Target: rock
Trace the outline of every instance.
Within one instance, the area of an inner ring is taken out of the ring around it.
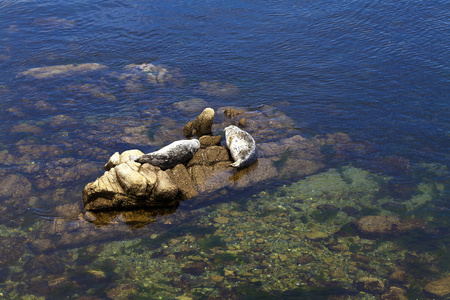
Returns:
[[[225,116],[228,118],[233,118],[240,114],[241,114],[245,111],[241,110],[240,110],[232,108],[226,108],[224,111]]]
[[[326,232],[316,231],[312,231],[314,232],[310,232],[306,233],[306,237],[309,239],[314,240],[320,240],[325,239],[329,237],[329,234],[325,233]]]
[[[119,152],[115,152],[110,158],[106,164],[105,164],[104,168],[107,172],[108,171],[115,166],[120,164],[120,156]]]
[[[217,82],[208,82],[204,81],[206,82],[200,82],[200,86],[199,91],[208,95],[211,95],[219,97],[236,97],[239,92],[239,91],[238,87],[234,85],[229,83]]]
[[[146,178],[147,182],[147,192],[150,194],[155,186],[157,181],[157,174],[160,169],[159,167],[154,166],[150,164],[142,164],[140,168],[139,169],[139,173]]]
[[[183,130],[183,133],[185,137],[190,138],[193,136],[194,136],[195,132],[193,132],[193,122],[189,121],[191,122],[188,122],[185,126]]]
[[[393,286],[394,287],[390,287],[389,291],[386,293],[382,295],[381,299],[384,300],[408,300],[405,290],[401,288]]]
[[[245,118],[243,118],[239,120],[238,125],[240,127],[245,127],[247,124],[247,119]]]
[[[214,218],[214,220],[215,222],[220,224],[224,224],[228,223],[229,219],[229,218],[221,216]]]
[[[44,67],[32,68],[26,71],[19,73],[19,75],[24,76],[30,76],[39,79],[50,78],[60,76],[69,76],[75,74],[84,73],[108,69],[108,67],[97,63],[86,63],[84,64],[79,64],[59,65]]]
[[[417,228],[424,229],[424,223],[418,219],[403,220],[398,217],[392,216],[365,216],[354,222],[359,231],[365,234],[397,234],[401,233]]]
[[[154,199],[159,202],[167,202],[165,201],[171,202],[175,199],[177,199],[177,195],[179,190],[177,186],[172,180],[166,171],[161,170],[157,172],[157,182],[153,192],[154,196]]]
[[[217,136],[204,135],[199,138],[199,141],[201,145],[201,148],[206,148],[212,146],[220,145],[221,141],[222,141],[222,137],[221,135]]]
[[[193,183],[185,166],[181,164],[179,164],[172,169],[168,171],[172,180],[177,186],[182,200],[190,199],[195,197],[198,193]]]
[[[138,196],[145,196],[147,189],[147,181],[145,177],[138,173],[140,164],[133,161],[128,161],[125,163],[123,163],[115,167],[116,172],[118,181],[123,189],[124,189],[126,193],[131,194]]]
[[[197,261],[195,262],[189,262],[180,270],[184,273],[187,273],[196,276],[198,276],[205,272],[207,265],[205,262]]]
[[[356,283],[357,287],[362,290],[373,294],[379,294],[383,293],[385,289],[385,285],[384,284],[380,279],[372,277],[362,277],[358,279],[357,278]]]
[[[264,183],[274,178],[288,178],[292,176],[302,176],[311,174],[325,166],[323,161],[327,157],[322,152],[323,146],[332,147],[340,147],[340,142],[349,143],[345,135],[335,134],[308,139],[298,135],[269,142],[261,142],[257,144],[260,155],[258,162],[247,168],[239,170],[230,167],[231,162],[229,150],[225,147],[217,145],[222,137],[208,135],[212,130],[211,125],[214,119],[214,111],[210,108],[206,108],[195,121],[185,127],[185,134],[192,135],[198,133],[202,146],[185,165],[179,164],[164,171],[147,163],[137,164],[129,160],[130,155],[143,155],[139,150],[129,150],[122,153],[114,153],[105,166],[106,173],[93,182],[88,184],[83,191],[83,201],[86,210],[117,210],[121,209],[163,207],[172,208],[176,206],[180,200],[185,200],[197,197],[192,205],[211,200],[215,196],[228,191],[225,189],[242,189]],[[274,119],[289,123],[285,116],[279,113],[272,107],[264,107],[262,112],[234,110],[230,108],[224,108],[230,116],[234,115],[247,118],[247,128],[253,130],[259,126],[267,128],[267,121],[264,116],[276,113]],[[120,120],[110,120],[105,128],[98,126],[97,130],[116,130],[116,124],[121,125]],[[309,233],[309,239],[319,239],[328,238],[328,233]],[[270,132],[269,137],[261,136],[261,140],[276,138]],[[402,229],[407,228],[407,223],[403,222],[398,223]],[[248,116],[257,116],[257,123]],[[263,136],[267,133],[263,131],[259,131]],[[131,120],[123,120],[128,124]],[[271,126],[273,120],[269,119]]]
[[[128,161],[130,156],[139,156],[145,154],[139,150],[135,149],[131,150],[124,151],[121,155],[117,152],[112,155],[107,163],[104,167],[106,171],[108,171],[112,168],[118,165],[127,161]]]
[[[174,108],[185,112],[194,114],[195,113],[199,113],[203,110],[201,109],[209,104],[204,100],[200,98],[194,98],[188,100],[177,102],[172,105]]]
[[[212,130],[212,126],[214,119],[215,111],[211,108],[207,108],[203,110],[203,111],[194,121],[192,125],[193,129],[194,131],[195,129],[195,133],[199,138],[202,136],[211,134]]]
[[[447,277],[437,280],[428,283],[424,288],[425,291],[431,295],[444,298],[450,295],[450,276],[447,276]]]
[[[18,124],[20,125],[15,125],[11,130],[11,132],[19,132],[28,133],[39,134],[43,132],[43,129],[40,128],[36,126],[25,124]]]
[[[29,195],[31,191],[31,183],[23,175],[17,174],[10,174],[4,178],[0,179],[0,198],[7,197],[24,197]]]
[[[397,269],[390,275],[389,279],[390,281],[398,283],[405,283],[408,281],[408,277],[405,271]]]

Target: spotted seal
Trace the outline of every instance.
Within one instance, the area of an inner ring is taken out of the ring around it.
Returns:
[[[148,163],[152,165],[157,166],[164,170],[167,169],[172,168],[178,164],[187,162],[190,160],[200,147],[200,142],[196,139],[192,139],[190,140],[179,140],[172,143],[162,148],[157,151],[142,155],[138,156],[130,156],[130,159],[142,164],[144,163]]]
[[[244,168],[249,166],[253,164],[257,159],[257,153],[256,144],[254,140],[251,135],[247,132],[242,130],[236,126],[230,125],[224,129],[225,133],[226,144],[229,150],[234,161],[230,166],[238,168]]]

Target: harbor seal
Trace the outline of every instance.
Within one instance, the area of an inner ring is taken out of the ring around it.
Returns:
[[[224,129],[225,133],[226,144],[229,150],[234,161],[230,166],[238,168],[244,168],[249,166],[253,164],[257,159],[257,153],[256,144],[254,140],[251,135],[247,132],[242,130],[236,126],[230,125]]]
[[[189,161],[197,151],[200,147],[200,142],[196,139],[189,140],[179,140],[172,143],[162,148],[157,151],[142,155],[138,156],[130,156],[130,159],[142,164],[147,163],[159,167],[163,170],[167,169],[172,168],[178,164],[185,163]]]

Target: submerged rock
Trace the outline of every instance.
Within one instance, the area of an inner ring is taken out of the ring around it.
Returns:
[[[422,221],[415,219],[408,220],[400,219],[399,217],[389,216],[365,216],[354,222],[359,231],[365,234],[396,234],[403,233],[410,230],[417,228],[424,229],[424,224]]]
[[[450,276],[447,276],[447,277],[437,280],[428,283],[424,288],[426,292],[435,296],[444,298],[450,295]]]
[[[83,73],[108,69],[108,67],[97,63],[87,63],[83,64],[76,64],[60,65],[50,66],[44,67],[32,68],[26,71],[19,73],[19,75],[24,76],[30,76],[39,79],[50,78],[60,76],[70,76],[74,74]]]

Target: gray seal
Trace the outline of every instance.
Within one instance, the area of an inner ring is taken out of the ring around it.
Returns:
[[[142,164],[147,163],[159,167],[163,170],[167,169],[172,168],[178,164],[183,164],[189,161],[197,151],[200,147],[200,142],[196,139],[189,140],[179,140],[172,143],[162,148],[157,151],[142,155],[138,156],[130,156],[130,159]]]
[[[257,159],[257,153],[256,144],[254,140],[251,135],[247,132],[242,130],[236,126],[232,125],[225,128],[225,134],[226,144],[229,150],[234,161],[230,166],[238,168],[244,168],[249,166],[253,164]]]

